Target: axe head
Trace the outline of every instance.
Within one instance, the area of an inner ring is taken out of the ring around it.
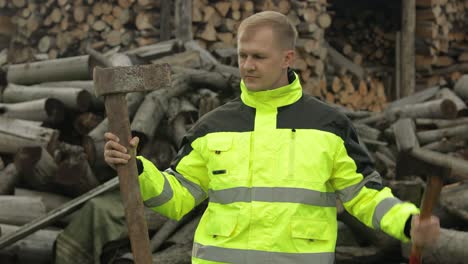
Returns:
[[[103,96],[111,94],[121,93],[140,92],[156,90],[170,86],[171,80],[171,75],[170,66],[167,64],[152,64],[150,65],[127,66],[119,67],[100,68],[98,67],[94,68],[93,75],[95,90],[97,96]]]

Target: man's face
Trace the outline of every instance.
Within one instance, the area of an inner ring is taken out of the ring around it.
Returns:
[[[289,56],[293,51],[282,48],[275,37],[274,33],[270,27],[262,26],[264,27],[257,27],[253,29],[243,30],[239,32],[238,43],[238,58],[240,74],[247,88],[252,91],[259,91],[277,88],[288,84],[286,71],[290,63],[291,56]]]

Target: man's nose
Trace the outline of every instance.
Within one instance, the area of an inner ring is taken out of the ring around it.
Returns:
[[[247,57],[244,62],[243,66],[245,70],[250,71],[255,70],[255,64],[251,58],[252,57]]]

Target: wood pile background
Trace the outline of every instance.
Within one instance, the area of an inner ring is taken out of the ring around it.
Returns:
[[[439,0],[435,1],[419,0],[415,2],[417,6],[416,17],[416,34],[417,38],[416,45],[416,65],[419,76],[417,82],[425,87],[456,82],[462,74],[468,72],[468,36],[467,32],[468,20],[467,16],[468,6],[468,2],[463,0]]]
[[[424,170],[413,170],[414,161],[408,166],[408,159],[419,159],[452,170],[446,177],[440,203],[434,212],[441,218],[442,236],[432,254],[425,256],[425,263],[463,263],[468,257],[464,247],[468,241],[468,189],[466,183],[468,169],[467,134],[468,75],[462,75],[445,84],[422,90],[416,94],[390,103],[385,97],[394,62],[391,45],[395,37],[385,25],[377,23],[369,28],[363,20],[356,19],[355,27],[343,22],[346,16],[335,11],[326,1],[193,1],[193,30],[195,41],[184,42],[169,36],[170,40],[164,41],[159,28],[138,30],[135,22],[139,12],[151,13],[159,8],[154,1],[119,0],[112,4],[112,10],[128,3],[132,19],[119,32],[132,32],[132,41],[128,44],[109,45],[102,33],[116,31],[108,23],[103,31],[96,31],[90,27],[88,33],[92,41],[74,39],[73,44],[50,58],[50,49],[46,52],[39,51],[39,41],[45,37],[58,39],[57,33],[47,31],[66,22],[53,22],[49,28],[42,24],[57,6],[83,6],[91,15],[104,20],[105,13],[95,16],[93,10],[98,1],[73,1],[51,0],[46,12],[41,15],[41,6],[36,5],[33,13],[41,18],[40,27],[32,32],[28,43],[0,51],[0,67],[4,66],[0,81],[0,241],[23,225],[45,218],[49,219],[46,224],[38,225],[34,234],[0,250],[0,259],[6,263],[51,263],[53,243],[58,233],[70,222],[79,206],[73,207],[68,204],[73,199],[88,200],[97,189],[116,185],[114,172],[104,164],[102,152],[107,125],[102,98],[95,97],[91,74],[93,67],[101,65],[103,59],[115,66],[155,63],[169,63],[172,67],[172,83],[171,88],[146,94],[138,93],[127,96],[132,124],[132,132],[140,137],[139,153],[165,168],[174,156],[183,135],[199,117],[238,95],[240,78],[236,67],[235,36],[224,28],[232,22],[234,26],[250,12],[267,9],[278,10],[294,18],[300,32],[298,51],[300,58],[295,66],[304,82],[306,91],[326,100],[352,120],[362,143],[368,150],[387,186],[401,199],[411,201],[419,205],[426,181]],[[339,230],[337,248],[337,263],[407,263],[407,247],[383,234],[365,227],[339,207]],[[159,216],[157,223],[149,221],[150,229],[155,232],[153,243],[155,263],[190,263],[190,252],[193,233],[203,208],[199,208],[178,223]],[[31,5],[28,1],[0,1],[0,7],[15,7],[19,15],[14,17],[24,19]],[[398,137],[402,130],[406,136],[413,133],[420,146],[410,150],[403,148]],[[60,16],[68,17],[69,28],[59,34],[68,34],[78,28],[71,9],[59,8]],[[125,254],[112,263],[131,263],[131,256]],[[390,64],[378,64],[377,53],[378,48]],[[137,38],[149,38],[150,42],[140,46]],[[18,32],[12,43],[25,36]],[[34,61],[34,63],[13,63],[17,60]],[[324,41],[326,27],[331,36]],[[344,39],[342,32],[356,37]],[[12,34],[1,27],[0,34]],[[156,35],[144,35],[150,31]]]

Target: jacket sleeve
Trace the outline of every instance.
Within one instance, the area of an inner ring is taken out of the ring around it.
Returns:
[[[142,163],[143,171],[139,177],[140,190],[144,204],[148,207],[170,218],[178,220],[207,198],[208,175],[205,161],[196,149],[201,140],[196,140],[191,142],[185,137],[182,142],[182,146],[170,167],[164,171],[160,171],[152,162],[141,156],[137,157]]]
[[[410,203],[401,201],[393,196],[390,188],[382,186],[382,181],[380,175],[375,169],[373,163],[370,159],[368,154],[359,144],[357,135],[350,121],[346,119],[342,131],[344,131],[337,145],[334,157],[334,166],[331,178],[331,183],[338,197],[342,202],[346,210],[357,218],[366,225],[375,229],[380,229],[390,235],[407,243],[409,239],[404,232],[405,224],[411,215],[419,213],[418,207]]]

